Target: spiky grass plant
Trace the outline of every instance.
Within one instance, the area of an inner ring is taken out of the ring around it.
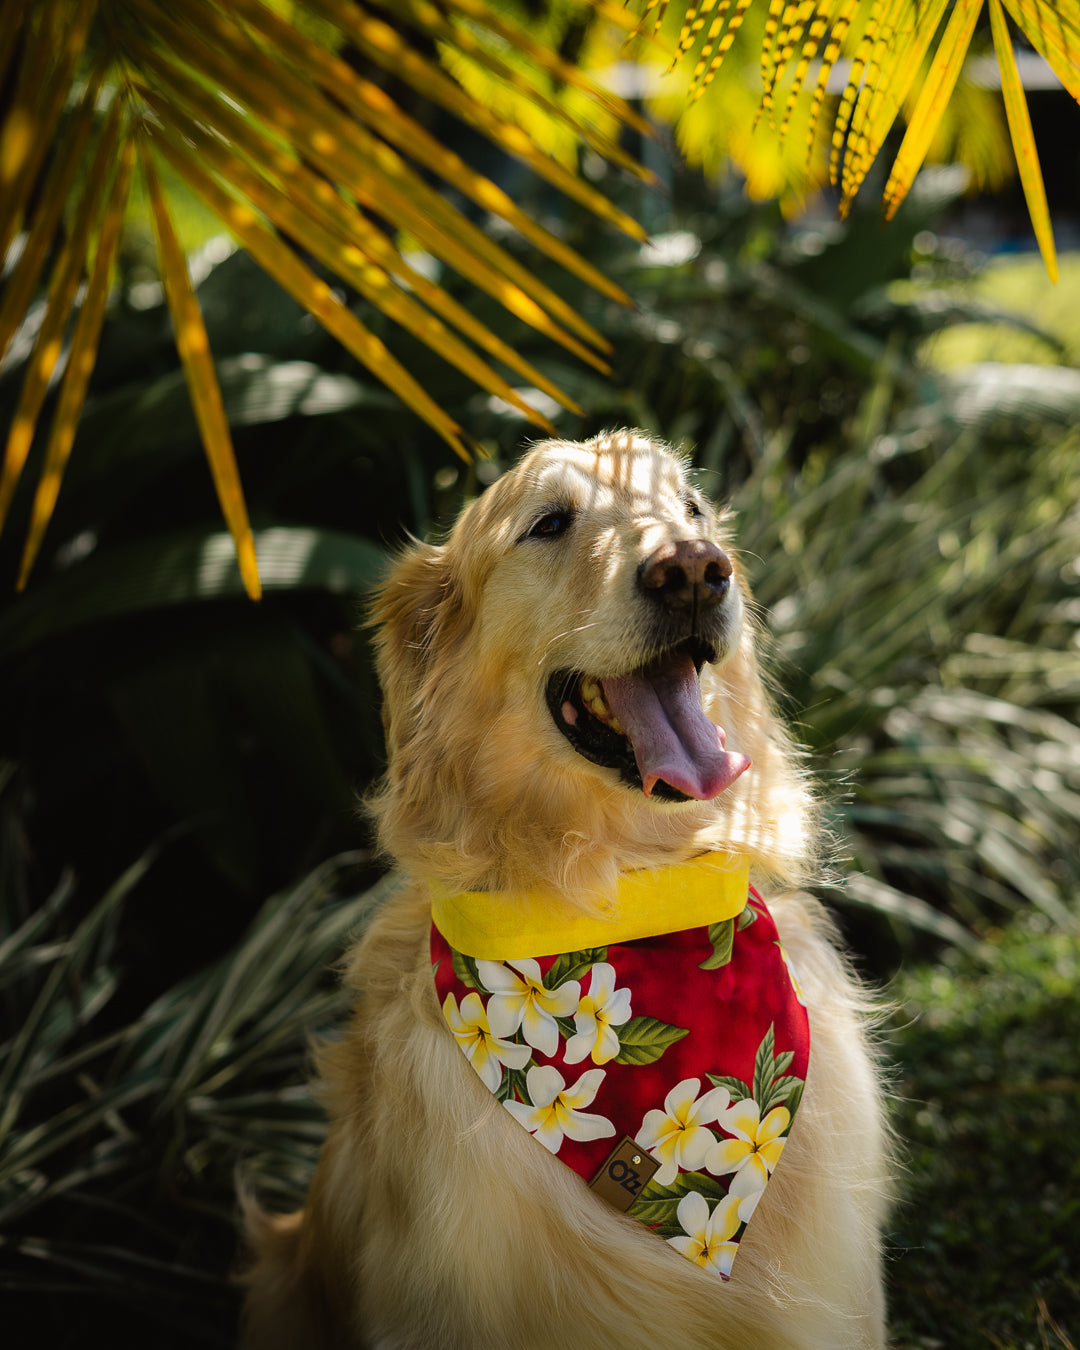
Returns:
[[[1067,926],[1080,877],[1074,842],[1080,814],[1080,648],[1078,641],[1080,487],[1074,471],[1076,435],[1037,437],[1020,451],[994,438],[990,428],[965,432],[923,405],[914,424],[872,425],[889,398],[882,388],[870,393],[861,444],[838,459],[813,457],[796,473],[779,457],[764,461],[740,493],[742,541],[751,555],[757,598],[768,612],[777,647],[777,679],[814,760],[847,874],[842,894],[879,912],[970,946],[971,934],[1031,905]]]
[[[238,1165],[262,1181],[261,1191],[284,1208],[300,1201],[322,1137],[321,1112],[304,1085],[310,1035],[331,1026],[344,1007],[332,970],[348,939],[394,883],[390,878],[358,894],[348,888],[369,862],[360,854],[334,857],[293,890],[267,902],[234,952],[134,1012],[125,998],[117,929],[123,907],[156,863],[142,858],[86,913],[69,878],[0,940],[0,991],[5,1019],[0,1041],[0,1282],[11,1345],[33,1335],[55,1345],[85,1344],[86,1322],[103,1316],[115,1344],[229,1345],[235,1316],[234,1177]],[[17,844],[15,818],[4,812],[5,842]],[[6,915],[17,908],[8,888]]]

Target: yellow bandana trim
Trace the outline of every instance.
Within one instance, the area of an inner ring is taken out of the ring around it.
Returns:
[[[451,947],[473,958],[500,961],[539,957],[609,945],[717,923],[736,917],[748,903],[749,869],[747,860],[723,853],[711,853],[681,864],[621,874],[615,898],[595,911],[583,912],[545,893],[467,892],[446,896],[433,891],[432,919]]]

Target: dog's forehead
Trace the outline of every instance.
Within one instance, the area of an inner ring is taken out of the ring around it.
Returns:
[[[647,505],[661,494],[680,490],[684,483],[682,466],[673,455],[646,441],[639,440],[627,443],[595,442],[554,446],[537,451],[526,467],[527,476],[538,499],[567,499],[584,504],[597,495],[616,497],[632,504]]]

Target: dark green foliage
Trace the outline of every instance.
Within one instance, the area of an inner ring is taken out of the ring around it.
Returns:
[[[1055,930],[1040,916],[1027,916],[968,957],[952,951],[937,965],[905,973],[897,982],[898,1007],[890,1047],[899,1061],[895,1117],[906,1151],[907,1179],[894,1221],[889,1269],[896,1350],[1009,1348],[1013,1350],[1073,1350],[1080,1330],[1080,1171],[1075,1144],[1080,1108],[1076,1047],[1080,1042],[1080,936]]]
[[[0,990],[6,1031],[0,1047],[0,1228],[3,1234],[0,1274],[7,1345],[86,1345],[86,1318],[109,1328],[116,1344],[148,1342],[161,1347],[231,1345],[238,1297],[229,1277],[237,1265],[234,1186],[238,1164],[251,1176],[265,1172],[261,1192],[282,1207],[299,1204],[323,1134],[321,1111],[305,1087],[309,1035],[339,1019],[346,1007],[331,968],[353,932],[381,900],[387,882],[357,895],[350,888],[372,869],[364,854],[333,858],[296,889],[265,904],[236,950],[155,997],[132,1016],[116,939],[118,914],[141,876],[162,866],[161,860],[143,859],[80,919],[70,879],[0,942]],[[0,818],[9,864],[20,854],[9,791]],[[16,914],[23,877],[9,865],[3,896],[5,914]]]

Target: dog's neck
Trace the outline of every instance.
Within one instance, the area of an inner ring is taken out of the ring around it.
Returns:
[[[436,925],[455,949],[475,958],[493,960],[533,958],[568,951],[583,950],[721,922],[736,917],[747,903],[749,867],[746,859],[726,853],[708,853],[689,862],[621,874],[615,894],[607,897],[583,897],[579,904],[545,892],[468,891],[451,894],[432,886],[432,912]]]

